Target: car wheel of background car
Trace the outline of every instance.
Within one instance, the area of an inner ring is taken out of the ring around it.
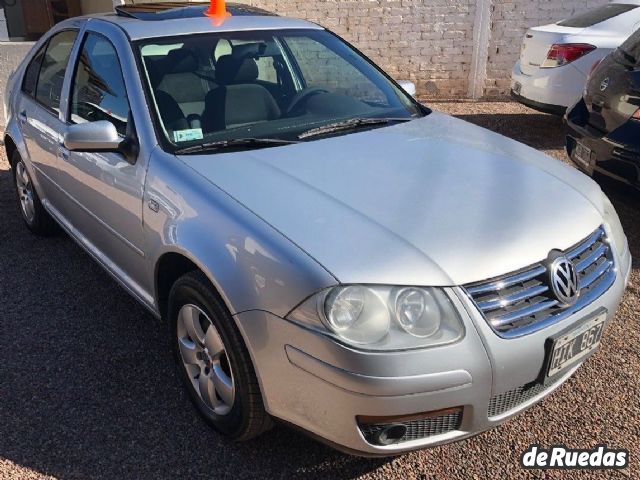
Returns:
[[[48,236],[56,233],[58,229],[57,225],[44,208],[35,189],[29,173],[24,162],[16,151],[12,157],[12,163],[17,197],[23,219],[27,226],[33,233],[43,236]]]
[[[169,300],[168,316],[174,353],[181,376],[193,402],[203,417],[219,432],[236,440],[243,441],[256,437],[271,427],[271,419],[265,410],[259,386],[250,356],[233,319],[220,298],[212,289],[206,277],[200,272],[192,272],[180,278],[171,289]]]

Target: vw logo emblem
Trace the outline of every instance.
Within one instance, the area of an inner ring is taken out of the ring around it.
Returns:
[[[606,77],[602,82],[600,85],[600,91],[605,91],[608,87],[610,82],[610,78],[608,77]]]
[[[557,299],[565,306],[572,306],[577,300],[580,293],[578,275],[574,264],[564,256],[560,256],[553,261],[550,268],[550,277],[552,290]]]

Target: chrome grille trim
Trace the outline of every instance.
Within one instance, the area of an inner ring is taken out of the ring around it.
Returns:
[[[576,266],[578,273],[583,271],[595,262],[606,253],[607,248],[604,244],[600,244],[596,249],[583,260],[579,262]]]
[[[520,318],[533,315],[539,312],[541,312],[549,308],[553,307],[559,303],[557,300],[545,300],[507,314],[494,318],[489,322],[496,328],[498,328],[511,323]]]
[[[605,235],[603,227],[601,227],[592,234],[576,246],[571,248],[566,252],[566,256],[573,260],[575,258],[586,250],[596,241],[601,237]]]
[[[585,288],[591,285],[597,280],[613,266],[613,262],[608,260],[601,263],[590,273],[586,275],[580,279],[580,289]]]
[[[568,307],[559,302],[550,289],[547,268],[542,262],[538,263],[514,273],[465,286],[466,291],[494,331],[503,338],[513,338],[526,335],[559,322],[587,306],[609,289],[616,279],[616,273],[612,248],[602,226],[585,239],[565,251],[564,255],[575,263],[579,279],[580,296],[575,304]]]
[[[527,298],[536,296],[548,290],[548,286],[544,285],[540,285],[528,288],[527,288],[513,294],[505,296],[505,297],[487,301],[478,302],[478,306],[484,311],[488,311],[511,305]]]
[[[545,272],[545,269],[541,264],[532,270],[520,273],[489,284],[476,286],[467,288],[467,292],[472,295],[503,289],[521,282],[529,280]]]

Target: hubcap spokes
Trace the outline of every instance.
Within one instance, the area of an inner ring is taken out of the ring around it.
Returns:
[[[16,164],[16,184],[20,201],[21,209],[26,220],[31,223],[34,219],[35,215],[32,184],[29,175],[23,162],[21,161]]]
[[[196,391],[205,405],[219,415],[227,415],[233,406],[235,395],[235,388],[233,376],[222,340],[217,330],[207,315],[197,306],[189,304],[182,307],[178,315],[178,343],[182,361]]]

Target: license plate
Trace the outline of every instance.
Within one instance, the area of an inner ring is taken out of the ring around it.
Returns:
[[[573,154],[574,161],[584,168],[585,170],[589,171],[591,170],[592,162],[591,158],[592,156],[592,151],[587,147],[581,143],[577,141]]]
[[[514,82],[512,90],[515,94],[520,95],[522,86],[520,82]]]
[[[607,315],[605,311],[596,317],[590,320],[564,335],[555,339],[551,351],[547,377],[552,377],[569,366],[576,363],[590,353],[597,349],[600,343],[606,320]]]

